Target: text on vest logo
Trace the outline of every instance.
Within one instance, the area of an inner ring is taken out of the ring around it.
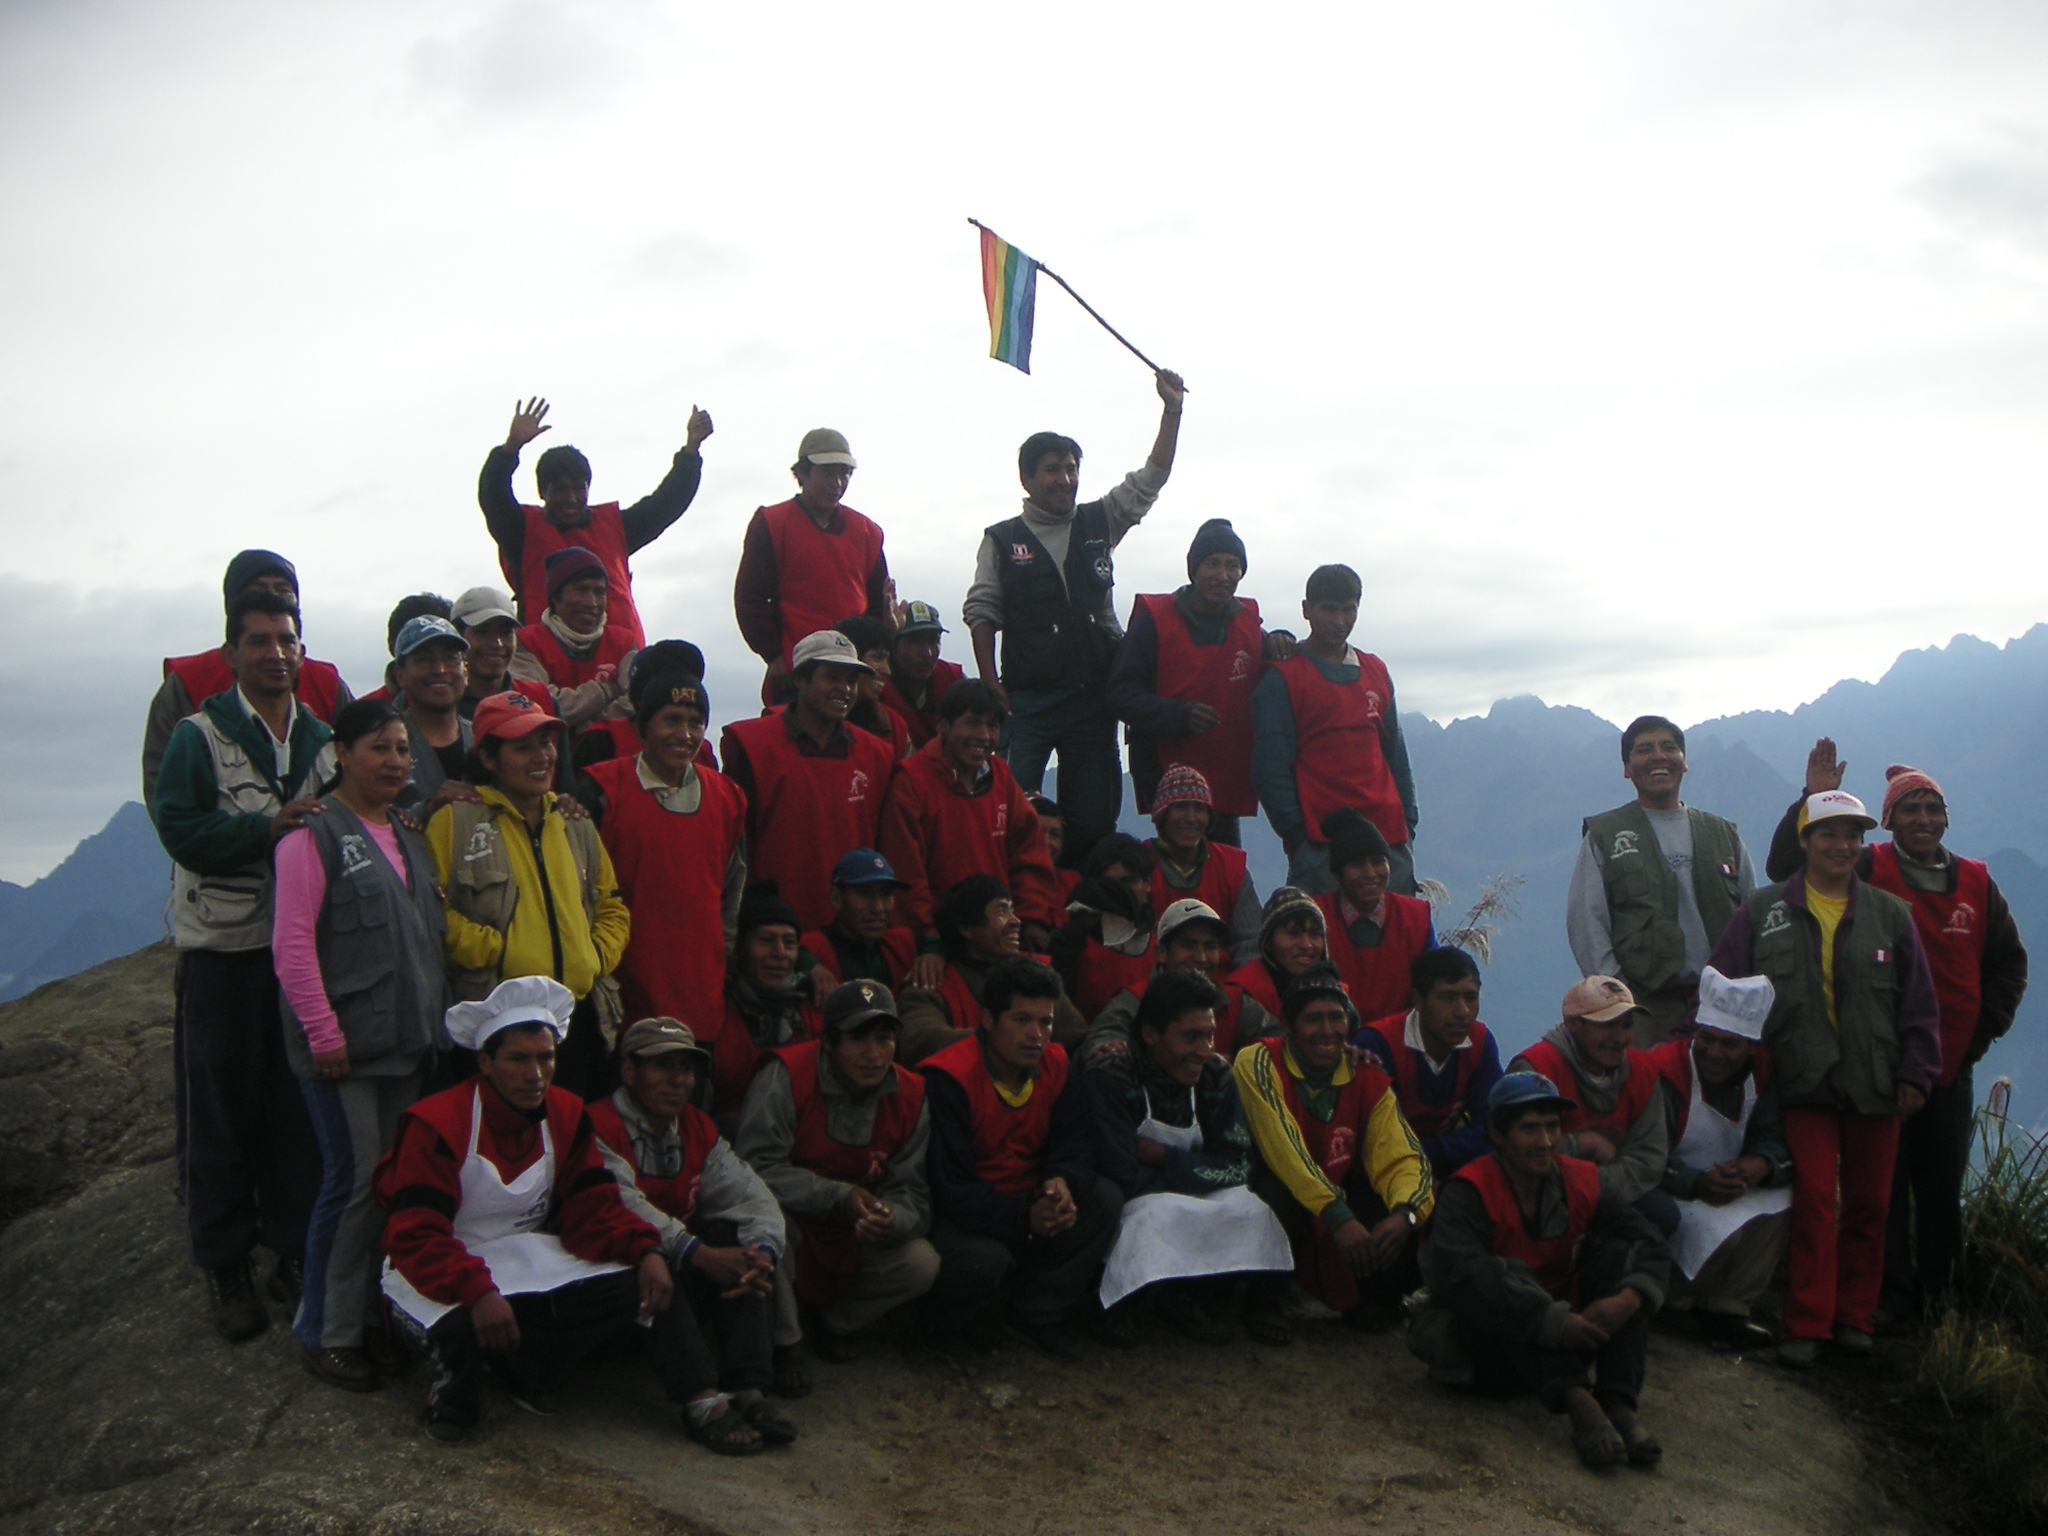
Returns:
[[[365,838],[356,834],[345,834],[340,842],[341,875],[344,879],[372,867]]]
[[[1631,830],[1623,830],[1616,833],[1610,852],[1611,858],[1635,854],[1639,851],[1637,833]]]
[[[1356,1146],[1356,1132],[1352,1127],[1334,1127],[1330,1134],[1323,1172],[1335,1182],[1341,1183],[1351,1164]]]
[[[1772,905],[1767,911],[1758,937],[1767,937],[1786,930],[1791,926],[1785,904],[1781,901]]]
[[[1384,701],[1376,691],[1367,690],[1365,694],[1366,706],[1366,724],[1374,726],[1381,725]]]

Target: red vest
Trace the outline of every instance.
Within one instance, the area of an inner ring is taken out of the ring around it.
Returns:
[[[1310,1155],[1329,1180],[1341,1190],[1358,1169],[1359,1157],[1372,1111],[1392,1085],[1386,1073],[1373,1063],[1354,1063],[1352,1079],[1339,1090],[1338,1104],[1327,1124],[1308,1112],[1301,1098],[1299,1080],[1286,1068],[1284,1039],[1268,1038],[1258,1043],[1272,1058],[1274,1076],[1280,1085],[1287,1108]],[[1346,1312],[1360,1301],[1356,1281],[1321,1218],[1306,1223],[1289,1237],[1298,1279],[1326,1305]]]
[[[978,1036],[958,1041],[927,1058],[920,1067],[926,1074],[943,1073],[958,1083],[966,1094],[971,1118],[971,1145],[977,1177],[1003,1195],[1035,1194],[1040,1184],[1040,1170],[1054,1106],[1067,1080],[1069,1065],[1065,1049],[1056,1043],[1047,1044],[1031,1096],[1022,1107],[1013,1108],[998,1095]]]
[[[1467,1164],[1452,1177],[1468,1181],[1479,1190],[1492,1226],[1490,1250],[1496,1256],[1524,1263],[1553,1298],[1577,1306],[1578,1257],[1600,1198],[1599,1169],[1588,1161],[1560,1156],[1554,1162],[1563,1179],[1568,1213],[1567,1231],[1555,1240],[1543,1241],[1528,1236],[1521,1210],[1497,1156],[1483,1156]]]
[[[543,623],[535,622],[518,631],[517,643],[540,663],[554,687],[565,688],[578,686],[601,679],[610,680],[616,676],[621,661],[636,648],[631,630],[609,622],[589,659],[573,659],[553,633]]]
[[[884,705],[878,705],[881,729],[875,729],[849,717],[849,725],[876,737],[889,745],[893,759],[900,762],[908,758],[915,750],[908,728],[901,717]]]
[[[940,994],[945,1003],[954,1029],[978,1030],[982,1022],[983,1008],[965,977],[955,966],[948,964],[942,974]]]
[[[1628,1073],[1615,1109],[1604,1115],[1595,1114],[1583,1104],[1563,1116],[1562,1132],[1569,1136],[1588,1130],[1598,1133],[1618,1146],[1631,1128],[1649,1107],[1659,1081],[1658,1071],[1647,1053],[1629,1047],[1626,1054]],[[1575,1074],[1561,1051],[1548,1040],[1540,1040],[1519,1053],[1519,1059],[1528,1063],[1530,1068],[1549,1078],[1562,1094],[1579,1100]]]
[[[1382,734],[1384,713],[1393,697],[1390,676],[1378,657],[1359,651],[1360,677],[1350,686],[1330,683],[1307,655],[1300,653],[1274,665],[1284,679],[1295,724],[1296,742],[1295,778],[1308,840],[1320,843],[1322,821],[1339,808],[1355,808],[1374,824],[1391,846],[1408,842],[1409,834],[1399,792],[1383,753]]]
[[[795,644],[810,634],[834,628],[841,620],[868,611],[868,579],[882,553],[883,532],[871,519],[842,505],[838,509],[842,525],[838,533],[822,531],[793,499],[758,511],[768,531],[776,559],[777,603],[784,663],[792,661]]]
[[[883,704],[905,722],[914,748],[921,747],[935,736],[938,724],[937,707],[947,690],[966,675],[962,666],[942,660],[937,660],[929,685],[929,706],[923,710],[915,706],[892,678],[884,684],[882,699]]]
[[[1134,957],[1110,948],[1094,938],[1088,939],[1078,961],[1073,998],[1076,1009],[1091,1024],[1117,994],[1125,989],[1138,990],[1156,968],[1158,947],[1155,933],[1143,954]]]
[[[1242,1017],[1244,989],[1229,980],[1220,980],[1216,983],[1226,993],[1227,1005],[1216,1015],[1216,1031],[1213,1050],[1227,1060],[1234,1059],[1238,1043],[1238,1033]],[[1152,977],[1148,977],[1130,990],[1141,1003]]]
[[[1080,871],[1056,867],[1054,873],[1056,905],[1063,924],[1066,906],[1081,879]]]
[[[576,528],[562,529],[550,520],[542,507],[521,506],[525,518],[520,571],[513,572],[500,554],[501,568],[517,594],[521,618],[535,623],[547,605],[544,567],[548,556],[566,548],[582,547],[597,555],[605,567],[608,582],[607,623],[623,628],[630,637],[629,649],[645,646],[645,630],[632,598],[628,542],[618,502],[590,506],[588,520]]]
[[[1403,1008],[1411,994],[1410,968],[1413,961],[1428,945],[1431,911],[1426,901],[1389,892],[1384,899],[1382,942],[1375,948],[1362,948],[1351,942],[1341,916],[1341,893],[1326,893],[1315,898],[1325,917],[1328,958],[1337,966],[1361,1018],[1376,1019]]]
[[[1218,711],[1222,722],[1207,733],[1154,739],[1162,770],[1181,765],[1193,766],[1206,777],[1217,815],[1254,816],[1258,808],[1251,773],[1252,730],[1250,696],[1260,677],[1264,635],[1256,603],[1246,599],[1230,621],[1221,645],[1197,645],[1171,595],[1139,595],[1137,603],[1150,611],[1158,637],[1158,664],[1154,687],[1158,696],[1204,703]],[[1150,805],[1140,802],[1140,813],[1149,813]]]
[[[787,1047],[763,1048],[755,1045],[736,1006],[727,999],[716,1038],[708,1043],[700,1037],[699,1044],[707,1044],[712,1056],[713,1115],[737,1114],[742,1106],[748,1088],[768,1050]],[[812,1003],[802,1005],[803,1041],[814,1040],[822,1033],[822,1015]]]
[[[878,944],[889,973],[887,984],[893,992],[901,988],[910,966],[917,957],[917,937],[910,929],[889,929],[883,935]],[[823,966],[836,975],[840,973],[841,961],[828,933],[822,930],[813,930],[802,935],[801,943]]]
[[[1953,856],[1957,871],[1956,890],[1948,894],[1917,889],[1904,880],[1895,846],[1890,841],[1872,847],[1870,884],[1904,899],[1912,908],[1918,935],[1932,974],[1939,1006],[1941,1065],[1937,1086],[1950,1086],[1958,1075],[1975,1033],[1981,1005],[1982,958],[1985,945],[1989,878],[1985,863]]]
[[[702,800],[694,815],[667,812],[640,782],[637,758],[625,757],[594,765],[585,771],[604,793],[608,804],[600,832],[633,920],[628,944],[617,972],[627,1021],[663,1015],[684,1021],[701,1039],[716,1031],[722,1017],[727,961],[720,912],[726,875],[744,832],[745,798],[737,786],[714,771],[698,768]]]
[[[1418,1058],[1423,1054],[1410,1048],[1406,1042],[1406,1012],[1374,1020],[1365,1026],[1385,1043],[1391,1060],[1399,1104],[1405,1119],[1419,1136],[1436,1135],[1457,1127],[1466,1117],[1466,1099],[1474,1072],[1483,1056],[1488,1032],[1483,1022],[1475,1022],[1468,1047],[1453,1052],[1456,1072],[1452,1096],[1443,1105],[1425,1105],[1420,1098]]]
[[[725,740],[737,741],[752,770],[754,797],[748,816],[750,879],[776,879],[781,898],[796,910],[805,930],[828,926],[834,914],[829,895],[831,871],[839,858],[851,849],[876,846],[883,798],[894,764],[889,747],[867,733],[849,727],[850,750],[847,756],[809,756],[799,753],[779,710],[726,726]],[[722,753],[730,763],[733,749],[727,745]]]
[[[861,1148],[835,1141],[827,1132],[825,1099],[818,1086],[818,1041],[774,1051],[790,1075],[797,1122],[790,1162],[821,1177],[872,1190],[880,1183],[890,1161],[912,1137],[922,1110],[927,1085],[919,1074],[892,1067],[898,1091],[877,1098],[870,1141]],[[859,1270],[861,1244],[849,1226],[797,1222],[801,1235],[794,1281],[797,1297],[809,1305],[824,1305],[842,1298],[851,1288]]]
[[[1168,906],[1179,900],[1194,899],[1208,905],[1226,924],[1230,922],[1247,879],[1247,856],[1241,849],[1210,841],[1197,885],[1189,889],[1177,889],[1168,885],[1162,868],[1155,868],[1152,878],[1151,900],[1155,913],[1163,917]],[[1156,851],[1162,848],[1159,839],[1147,840]]]
[[[474,1095],[487,1086],[480,1075],[418,1100],[403,1112],[428,1124],[449,1148],[458,1167],[470,1153]],[[549,1087],[544,1107],[557,1158],[557,1177],[560,1171],[560,1160],[569,1150],[586,1107],[581,1099],[565,1089]],[[539,1138],[535,1138],[532,1157],[516,1169],[500,1170],[507,1179],[526,1169],[542,1154]],[[383,1161],[387,1164],[395,1152],[387,1149]],[[557,1199],[556,1192],[550,1192],[551,1205]]]
[[[636,1170],[636,1186],[658,1210],[687,1226],[694,1216],[705,1163],[720,1137],[711,1118],[695,1107],[686,1105],[677,1123],[683,1152],[680,1170],[674,1177],[660,1178],[638,1172],[634,1147],[622,1116],[608,1096],[586,1105],[598,1138]]]
[[[1228,974],[1226,983],[1237,988],[1260,1003],[1276,1021],[1281,1020],[1282,1012],[1279,991],[1262,959],[1256,958]]]
[[[931,931],[936,904],[958,883],[978,874],[993,877],[1009,890],[1020,920],[1057,927],[1063,918],[1054,906],[1051,859],[1041,827],[1005,762],[991,757],[989,786],[979,794],[962,795],[937,743],[930,743],[901,764],[888,794],[875,846],[910,887],[901,894],[898,909],[904,921],[921,931]]]
[[[1689,1123],[1694,1077],[1694,1066],[1691,1049],[1692,1037],[1682,1036],[1665,1042],[1645,1053],[1659,1078],[1673,1085],[1678,1095],[1677,1116],[1668,1133],[1669,1145],[1675,1149]],[[1759,1093],[1770,1083],[1771,1065],[1768,1049],[1759,1044],[1752,1049],[1750,1072]]]
[[[186,690],[195,713],[209,698],[237,687],[237,677],[219,649],[177,658],[166,658],[163,662],[164,676],[176,675]],[[341,680],[337,669],[328,662],[303,658],[295,688],[295,698],[321,721],[331,724],[340,702]]]

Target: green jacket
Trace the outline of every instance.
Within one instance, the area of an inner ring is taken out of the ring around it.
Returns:
[[[1664,858],[1655,831],[1639,803],[1632,802],[1587,819],[1583,826],[1599,857],[1609,907],[1610,941],[1622,975],[1639,999],[1676,981],[1685,971],[1685,941],[1678,919],[1679,898],[1676,879]],[[1742,897],[1740,878],[1742,851],[1737,826],[1724,818],[1687,806],[1693,845],[1692,873],[1695,901],[1710,942],[1722,934]]]

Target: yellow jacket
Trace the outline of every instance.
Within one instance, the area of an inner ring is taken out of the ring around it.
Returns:
[[[1278,1073],[1282,1067],[1298,1081],[1306,1078],[1289,1045],[1284,1047],[1279,1065],[1263,1043],[1253,1042],[1238,1053],[1233,1067],[1248,1128],[1261,1160],[1312,1215],[1326,1216],[1333,1230],[1352,1216],[1340,1190],[1311,1154],[1288,1102]],[[1405,1203],[1419,1218],[1427,1217],[1434,1204],[1433,1182],[1420,1143],[1399,1110],[1397,1095],[1389,1086],[1371,1107],[1357,1156],[1372,1190],[1389,1209]],[[1335,1070],[1333,1086],[1349,1085],[1357,1069],[1347,1054]]]
[[[495,973],[498,979],[527,975],[552,975],[580,999],[617,967],[630,935],[630,914],[619,894],[610,858],[597,838],[577,839],[588,851],[581,861],[550,793],[540,832],[541,861],[537,866],[529,828],[508,799],[493,787],[479,789],[485,812],[459,803],[442,807],[427,824],[426,839],[447,898],[445,950],[451,969],[459,974]],[[460,850],[456,848],[458,820],[473,826]],[[540,864],[546,866],[547,890],[542,889]],[[558,933],[561,963],[555,961]]]

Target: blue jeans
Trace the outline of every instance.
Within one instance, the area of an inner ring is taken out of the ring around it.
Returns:
[[[1040,789],[1049,758],[1058,753],[1058,800],[1066,825],[1066,863],[1077,867],[1096,843],[1115,830],[1121,807],[1122,771],[1118,753],[1117,722],[1097,689],[1070,688],[1050,690],[1010,690],[1009,742],[1005,754],[1012,772],[1024,790]]]

